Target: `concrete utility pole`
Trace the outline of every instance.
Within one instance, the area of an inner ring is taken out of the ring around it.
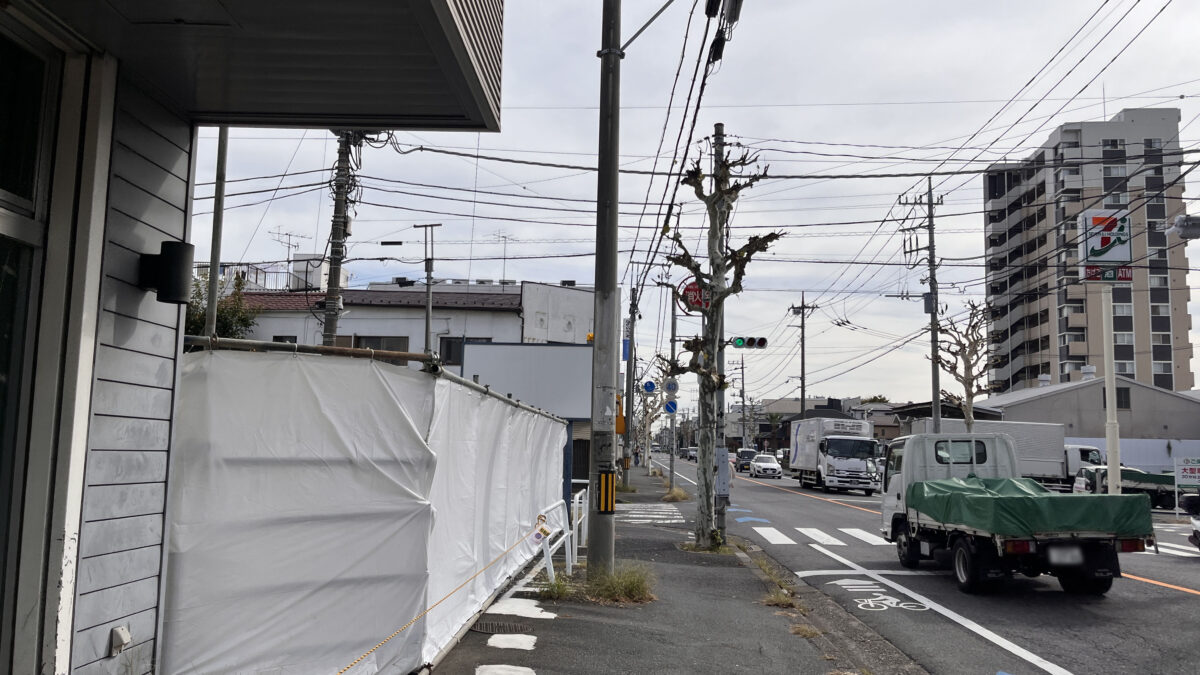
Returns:
[[[208,282],[208,293],[204,336],[214,336],[216,332],[217,310],[220,294],[219,285],[221,249],[226,180],[228,136],[228,127],[223,125],[219,129],[213,215]]]
[[[432,298],[434,251],[433,228],[442,226],[439,224],[423,224],[412,226],[416,229],[424,229],[425,237],[425,257],[424,264],[426,275],[426,303],[424,340],[425,344],[424,354],[434,354],[433,343],[434,337],[432,329]]]
[[[816,305],[807,305],[805,295],[802,291],[802,300],[801,305],[790,307],[793,314],[801,316],[801,323],[799,326],[801,330],[801,350],[800,355],[801,373],[800,377],[801,383],[801,420],[805,419],[806,405],[807,401],[806,394],[806,316],[819,307]]]
[[[720,216],[719,221],[711,224],[709,246],[714,293],[724,293],[726,286],[726,275],[725,252],[728,247],[728,221],[731,204],[723,198],[717,210]],[[728,471],[728,448],[726,440],[725,415],[725,389],[722,385],[716,392],[716,420],[715,453],[719,471]],[[730,498],[728,487],[719,484],[715,499],[715,515],[716,527],[722,542],[726,541],[726,516]],[[719,379],[724,383],[725,365],[725,344],[724,305],[722,302],[716,317],[717,325],[716,366]],[[719,167],[727,164],[723,123],[714,123],[714,166]],[[718,193],[729,185],[718,185],[728,174],[714,171],[714,192]],[[720,490],[723,486],[726,490],[723,495]]]
[[[744,356],[740,356],[740,380],[741,416],[741,447],[744,448],[748,446],[747,441],[747,403],[745,393],[745,371]]]
[[[325,301],[323,331],[323,346],[334,346],[342,304],[340,281],[342,265],[345,254],[345,241],[347,234],[348,193],[351,180],[350,154],[353,147],[361,145],[362,132],[340,131],[339,139],[337,167],[334,182],[334,206],[330,242],[329,273]]]
[[[637,286],[632,286],[630,291],[631,295],[626,337],[628,341],[626,372],[626,391],[623,412],[625,419],[624,445],[623,450],[624,470],[622,474],[622,484],[627,487],[629,483],[630,466],[629,462],[637,441],[635,429],[635,412],[636,362],[634,337],[637,315]]]
[[[927,179],[927,191],[925,197],[925,205],[927,209],[928,253],[928,277],[930,290],[925,296],[924,310],[930,315],[931,357],[931,385],[932,389],[931,406],[931,415],[934,434],[941,432],[941,399],[939,358],[938,291],[936,276],[937,261],[936,257],[934,220],[935,206],[943,203],[941,195],[934,201],[932,179],[930,175]],[[919,203],[919,199],[909,201],[902,195],[900,201],[904,205]]]
[[[669,463],[669,490],[674,490],[675,486],[675,460],[677,452],[676,414],[670,414],[671,436],[672,441],[671,445]],[[676,362],[676,302],[672,299],[671,303],[670,356],[672,367]]]
[[[604,575],[612,571],[614,563],[614,506],[607,491],[602,494],[601,481],[611,481],[615,470],[615,435],[617,354],[615,341],[619,333],[619,300],[617,286],[618,249],[619,147],[621,32],[621,0],[604,0],[602,18],[602,42],[598,56],[601,60],[598,148],[596,246],[594,308],[595,336],[592,367],[592,436],[589,461],[590,521],[587,544],[588,574]]]

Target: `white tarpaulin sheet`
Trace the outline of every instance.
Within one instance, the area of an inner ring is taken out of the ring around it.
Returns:
[[[165,585],[162,673],[335,673],[435,603],[516,543],[514,550],[355,667],[352,673],[406,673],[433,658],[496,590],[537,552],[533,541],[522,539],[545,511],[553,530],[563,526],[563,512],[547,508],[561,498],[562,448],[566,441],[564,425],[459,384],[406,368],[360,359],[253,353],[209,352],[185,356],[169,488],[168,566]]]

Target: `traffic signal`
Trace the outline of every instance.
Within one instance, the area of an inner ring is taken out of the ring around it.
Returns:
[[[737,348],[765,348],[767,345],[767,337],[735,337],[732,341],[733,346]]]

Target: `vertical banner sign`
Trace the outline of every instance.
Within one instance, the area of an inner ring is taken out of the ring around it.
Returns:
[[[1078,218],[1078,225],[1083,237],[1079,246],[1080,276],[1083,281],[1132,282],[1132,268],[1128,265],[1132,260],[1132,248],[1130,243],[1132,234],[1131,219],[1127,210],[1091,209],[1081,212]]]
[[[1188,457],[1184,458],[1177,458],[1175,464],[1176,473],[1175,480],[1177,489],[1186,488],[1193,488],[1200,487],[1200,457]]]

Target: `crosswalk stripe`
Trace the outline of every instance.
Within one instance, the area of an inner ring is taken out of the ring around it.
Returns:
[[[1200,557],[1200,549],[1174,544],[1159,541],[1158,544],[1161,548],[1166,548],[1169,552],[1177,555],[1184,554],[1191,557]]]
[[[881,537],[861,529],[855,528],[838,528],[842,532],[858,539],[872,545],[890,546],[891,544]]]
[[[816,528],[798,528],[796,530],[818,543],[826,545],[845,546],[843,542],[831,536]]]
[[[773,527],[754,527],[753,529],[760,535],[770,544],[783,545],[796,544],[796,542],[775,528]]]

